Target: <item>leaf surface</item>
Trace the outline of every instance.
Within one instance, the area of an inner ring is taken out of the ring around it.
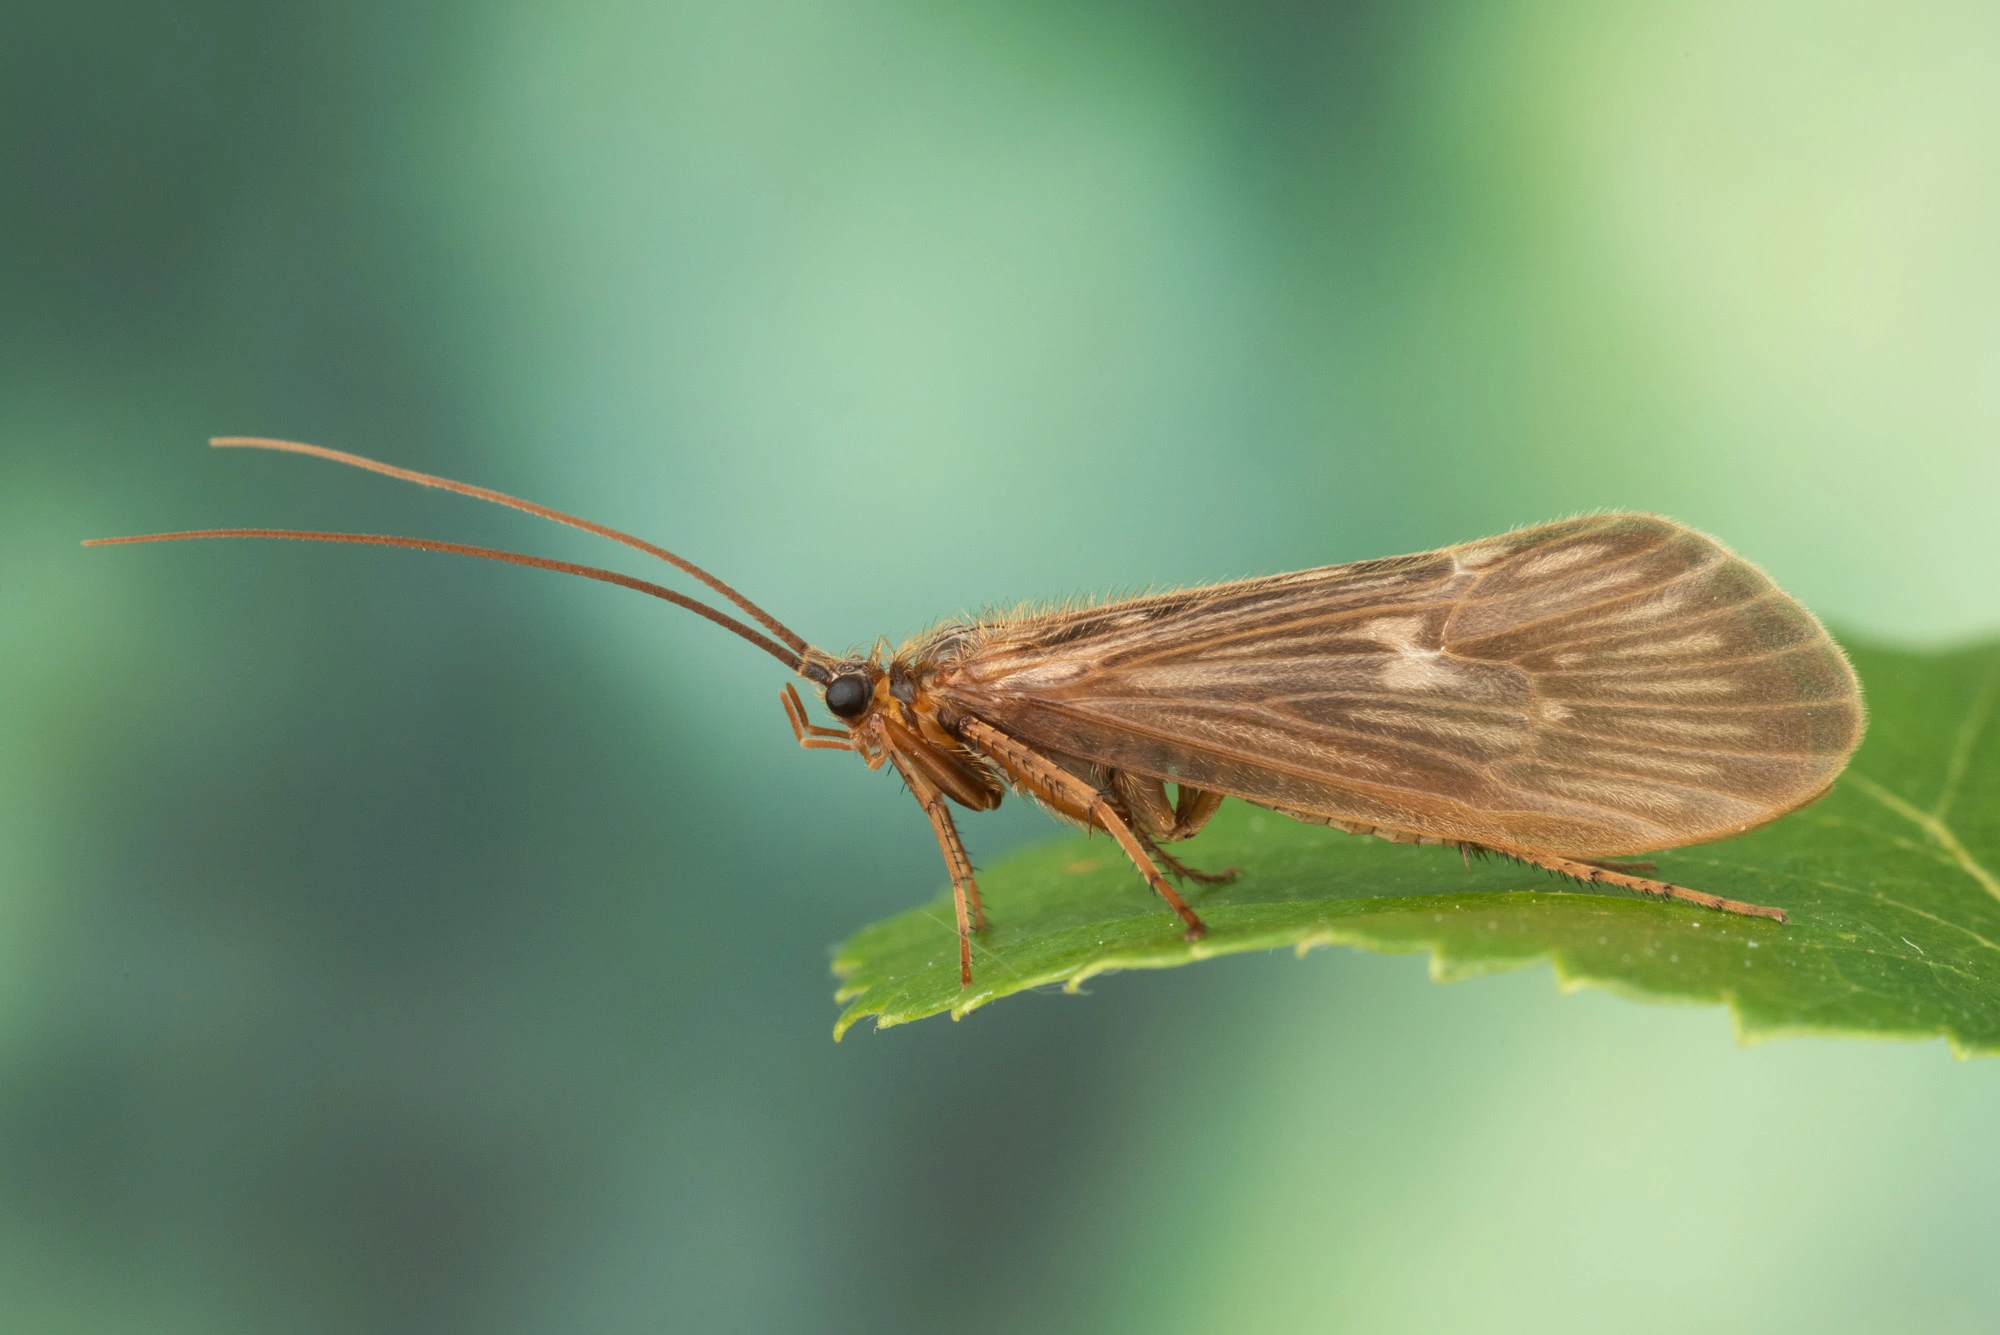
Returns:
[[[1804,1033],[1947,1039],[1958,1054],[2000,1052],[2000,642],[1936,655],[1853,647],[1871,717],[1864,745],[1824,800],[1733,841],[1655,854],[1660,878],[1788,911],[1787,925],[1575,886],[1503,860],[1470,862],[1453,849],[1397,845],[1301,823],[1237,802],[1228,803],[1202,835],[1174,850],[1195,867],[1237,866],[1242,874],[1230,885],[1186,888],[1211,933],[1190,944],[1109,838],[1076,836],[1013,855],[980,874],[992,927],[974,942],[974,985],[960,990],[950,896],[861,930],[836,953],[842,1012],[834,1036],[868,1016],[882,1027],[947,1012],[957,1018],[1001,996],[1123,969],[1171,967],[1230,952],[1338,944],[1389,952],[1430,951],[1432,975],[1443,981],[1550,960],[1563,987],[1598,986],[1644,1000],[1728,1004],[1745,1039]]]

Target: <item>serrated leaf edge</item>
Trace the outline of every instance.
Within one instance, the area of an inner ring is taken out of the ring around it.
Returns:
[[[1093,958],[1005,988],[973,988],[951,1005],[908,1016],[884,1018],[889,999],[871,1008],[865,998],[882,983],[846,983],[835,993],[836,1002],[849,1004],[833,1026],[835,1042],[862,1019],[873,1019],[877,1031],[947,1012],[954,1022],[1003,997],[1060,985],[1065,994],[1074,995],[1093,978],[1123,971],[1175,967],[1228,955],[1291,948],[1297,959],[1321,947],[1341,946],[1377,954],[1428,954],[1427,973],[1433,982],[1447,984],[1549,964],[1558,991],[1565,995],[1591,988],[1627,1000],[1701,1007],[1720,1004],[1727,1009],[1735,1039],[1747,1048],[1785,1037],[1862,1038],[1919,1042],[1942,1037],[1955,1059],[2000,1054],[2000,1047],[1966,1042],[1945,1024],[1929,1028],[1868,1029],[1819,1024],[1763,1023],[1744,1013],[1735,988],[1720,986],[1706,992],[1657,990],[1592,972],[1576,964],[1561,948],[1513,956],[1457,954],[1435,939],[1381,936],[1359,925],[1315,928],[1302,936],[1286,931],[1192,943],[1170,951]],[[1607,905],[1631,905],[1630,899],[1573,892],[1513,891],[1502,897],[1509,907],[1551,899],[1594,900]],[[1410,912],[1460,896],[1380,899],[1373,904]],[[860,960],[844,955],[833,960],[833,971],[844,981],[863,966]]]

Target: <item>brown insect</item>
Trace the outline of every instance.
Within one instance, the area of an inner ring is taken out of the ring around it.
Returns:
[[[1645,878],[1601,858],[1726,838],[1770,821],[1823,795],[1861,738],[1864,712],[1854,672],[1816,619],[1757,570],[1712,539],[1668,519],[1638,514],[1589,515],[1430,552],[1091,605],[982,615],[943,623],[897,648],[836,656],[816,648],[702,568],[638,538],[517,498],[320,447],[265,439],[221,438],[211,443],[312,455],[534,513],[617,541],[666,561],[727,599],[770,634],[676,591],[611,571],[479,547],[402,537],[263,529],[219,529],[97,540],[93,545],[226,537],[299,539],[444,551],[568,573],[633,588],[696,612],[763,649],[817,687],[840,727],[813,725],[793,684],[780,697],[801,747],[855,752],[873,769],[893,765],[933,826],[954,888],[963,986],[972,982],[971,935],[986,928],[979,890],[948,805],[995,809],[1010,786],[1072,822],[1109,833],[1195,939],[1207,928],[1166,877],[1208,883],[1231,878],[1187,868],[1161,846],[1196,834],[1227,796],[1358,834],[1502,855],[1579,880],[1783,922],[1784,912]]]

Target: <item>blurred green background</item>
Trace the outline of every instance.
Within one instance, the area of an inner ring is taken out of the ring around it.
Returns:
[[[831,1043],[830,945],[943,885],[931,835],[892,780],[792,744],[771,662],[687,616],[601,585],[409,553],[236,544],[83,552],[86,535],[276,523],[421,534],[617,562],[584,534],[308,460],[207,452],[211,433],[283,434],[488,484],[669,543],[835,649],[982,603],[1241,575],[1420,549],[1597,506],[1659,509],[1721,535],[1848,633],[1936,644],[2000,626],[2000,10],[1989,3],[1164,3],[304,4],[13,0],[0,23],[0,1329],[34,1331],[1990,1330],[2000,1307],[2000,1066],[1920,1047],[1809,1040],[1739,1048],[1724,1014],[1557,994],[1545,969],[1439,988],[1416,959],[1243,957]],[[1055,831],[1013,804],[965,826],[984,860]]]

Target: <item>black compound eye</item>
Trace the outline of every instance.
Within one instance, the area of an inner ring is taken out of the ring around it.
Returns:
[[[837,677],[827,686],[824,697],[827,708],[840,718],[853,719],[865,711],[873,693],[872,683],[866,675],[856,673]]]

